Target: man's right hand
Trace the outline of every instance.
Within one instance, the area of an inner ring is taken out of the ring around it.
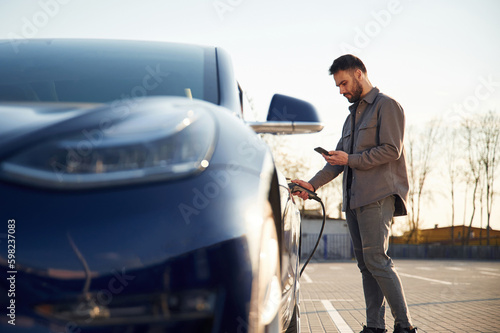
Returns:
[[[294,179],[296,180],[291,180],[292,182],[297,184],[313,192],[315,191],[314,187],[309,183],[305,181]],[[293,194],[303,199],[303,200],[307,200],[309,197],[308,193],[307,193],[303,191],[296,191],[298,192],[294,192]]]

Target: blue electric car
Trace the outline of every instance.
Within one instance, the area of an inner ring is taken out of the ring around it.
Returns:
[[[299,265],[300,217],[283,175],[276,168],[269,150],[257,133],[307,133],[320,131],[322,127],[312,104],[279,94],[272,98],[267,122],[245,122],[242,91],[235,78],[228,54],[220,48],[158,42],[71,39],[0,40],[0,225],[0,332],[299,332]]]

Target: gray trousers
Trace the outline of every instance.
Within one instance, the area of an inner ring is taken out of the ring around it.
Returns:
[[[389,231],[394,211],[395,196],[390,196],[382,200],[353,210],[347,208],[346,217],[358,265],[361,272],[366,305],[367,327],[385,328],[385,298],[389,305],[396,324],[400,324],[402,328],[411,326],[411,321],[401,282],[391,259],[387,254],[389,242]]]

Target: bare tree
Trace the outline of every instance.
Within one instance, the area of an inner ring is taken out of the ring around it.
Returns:
[[[500,127],[500,119],[496,113],[492,111],[490,111],[480,117],[478,132],[478,140],[477,144],[479,151],[480,164],[483,170],[485,187],[487,222],[487,245],[490,245],[490,224],[491,214],[494,196],[494,186],[495,174],[497,167],[497,162],[496,155],[499,149]]]
[[[407,164],[409,183],[409,200],[410,212],[408,220],[410,230],[407,241],[410,242],[412,238],[418,242],[418,231],[420,227],[421,213],[421,207],[425,196],[430,194],[425,191],[425,185],[433,165],[431,162],[436,144],[439,139],[439,134],[440,120],[432,120],[426,125],[424,130],[418,132],[414,127],[410,127],[407,132],[406,147],[408,151],[407,158]]]
[[[414,134],[414,127],[410,127],[407,131],[406,147],[407,149],[407,164],[409,184],[409,190],[408,201],[410,210],[408,215],[409,230],[410,232],[408,236],[407,242],[409,243],[418,225],[418,218],[416,213],[417,207],[416,201],[417,201],[416,195],[417,189],[417,169],[416,154],[415,150],[417,149]]]
[[[302,155],[300,155],[293,151],[292,146],[291,137],[284,135],[279,135],[265,134],[261,136],[271,150],[277,167],[281,171],[288,177],[292,179],[297,178],[302,178],[308,170],[306,161]]]
[[[479,238],[482,238],[482,233],[484,210],[484,203],[486,200],[486,216],[487,220],[486,231],[487,245],[490,245],[490,226],[491,214],[495,192],[494,187],[495,176],[498,166],[496,156],[499,150],[500,136],[500,118],[495,112],[490,111],[483,114],[475,114],[464,120],[462,126],[465,130],[468,155],[468,184],[472,185],[473,189],[472,198],[472,210],[465,244],[469,244],[471,233],[472,224],[475,217],[476,209],[476,201],[479,200],[480,206],[481,233]]]
[[[281,135],[265,134],[262,136],[272,151],[276,166],[288,179],[302,179],[306,172],[308,171],[305,166],[308,164],[304,161],[302,156],[294,153],[291,149],[291,141],[289,136]],[[304,214],[305,208],[305,202],[301,200],[296,200],[297,205],[302,214]]]
[[[445,153],[444,157],[446,161],[447,167],[447,173],[449,181],[449,186],[451,205],[451,244],[454,245],[455,241],[454,237],[455,217],[456,187],[459,182],[462,166],[460,163],[460,153],[462,150],[457,148],[462,147],[461,142],[461,137],[459,137],[459,131],[456,127],[448,128],[447,134],[448,140],[446,140]]]
[[[338,219],[342,218],[342,212],[341,212],[343,196],[342,189],[342,176],[340,175],[332,181],[322,187],[317,191],[320,198],[322,198],[328,216],[337,216]]]
[[[470,240],[471,230],[476,211],[476,203],[478,196],[478,189],[481,193],[481,169],[479,153],[476,145],[478,141],[477,138],[477,134],[478,122],[473,118],[467,118],[463,120],[462,127],[464,129],[465,135],[467,155],[468,169],[466,173],[466,185],[473,187],[471,200],[472,206],[472,210],[469,222],[467,235],[463,235],[463,244],[468,245]]]
[[[313,158],[307,157],[307,152],[298,154],[296,147],[300,144],[295,141],[304,139],[291,136],[266,134],[261,137],[267,143],[271,150],[275,159],[275,164],[285,176],[291,179],[305,179],[317,170],[321,169],[324,164],[323,158],[311,149]],[[317,191],[325,206],[327,216],[336,216],[341,217],[339,206],[342,202],[342,175],[335,179],[321,188]],[[310,200],[306,201],[298,200],[296,202],[303,214],[306,209],[319,209],[320,205],[315,201]]]

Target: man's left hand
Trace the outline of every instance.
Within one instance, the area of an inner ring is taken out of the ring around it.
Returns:
[[[342,151],[329,151],[330,155],[326,155],[322,154],[326,161],[328,163],[332,165],[347,165],[348,163],[348,154]]]

